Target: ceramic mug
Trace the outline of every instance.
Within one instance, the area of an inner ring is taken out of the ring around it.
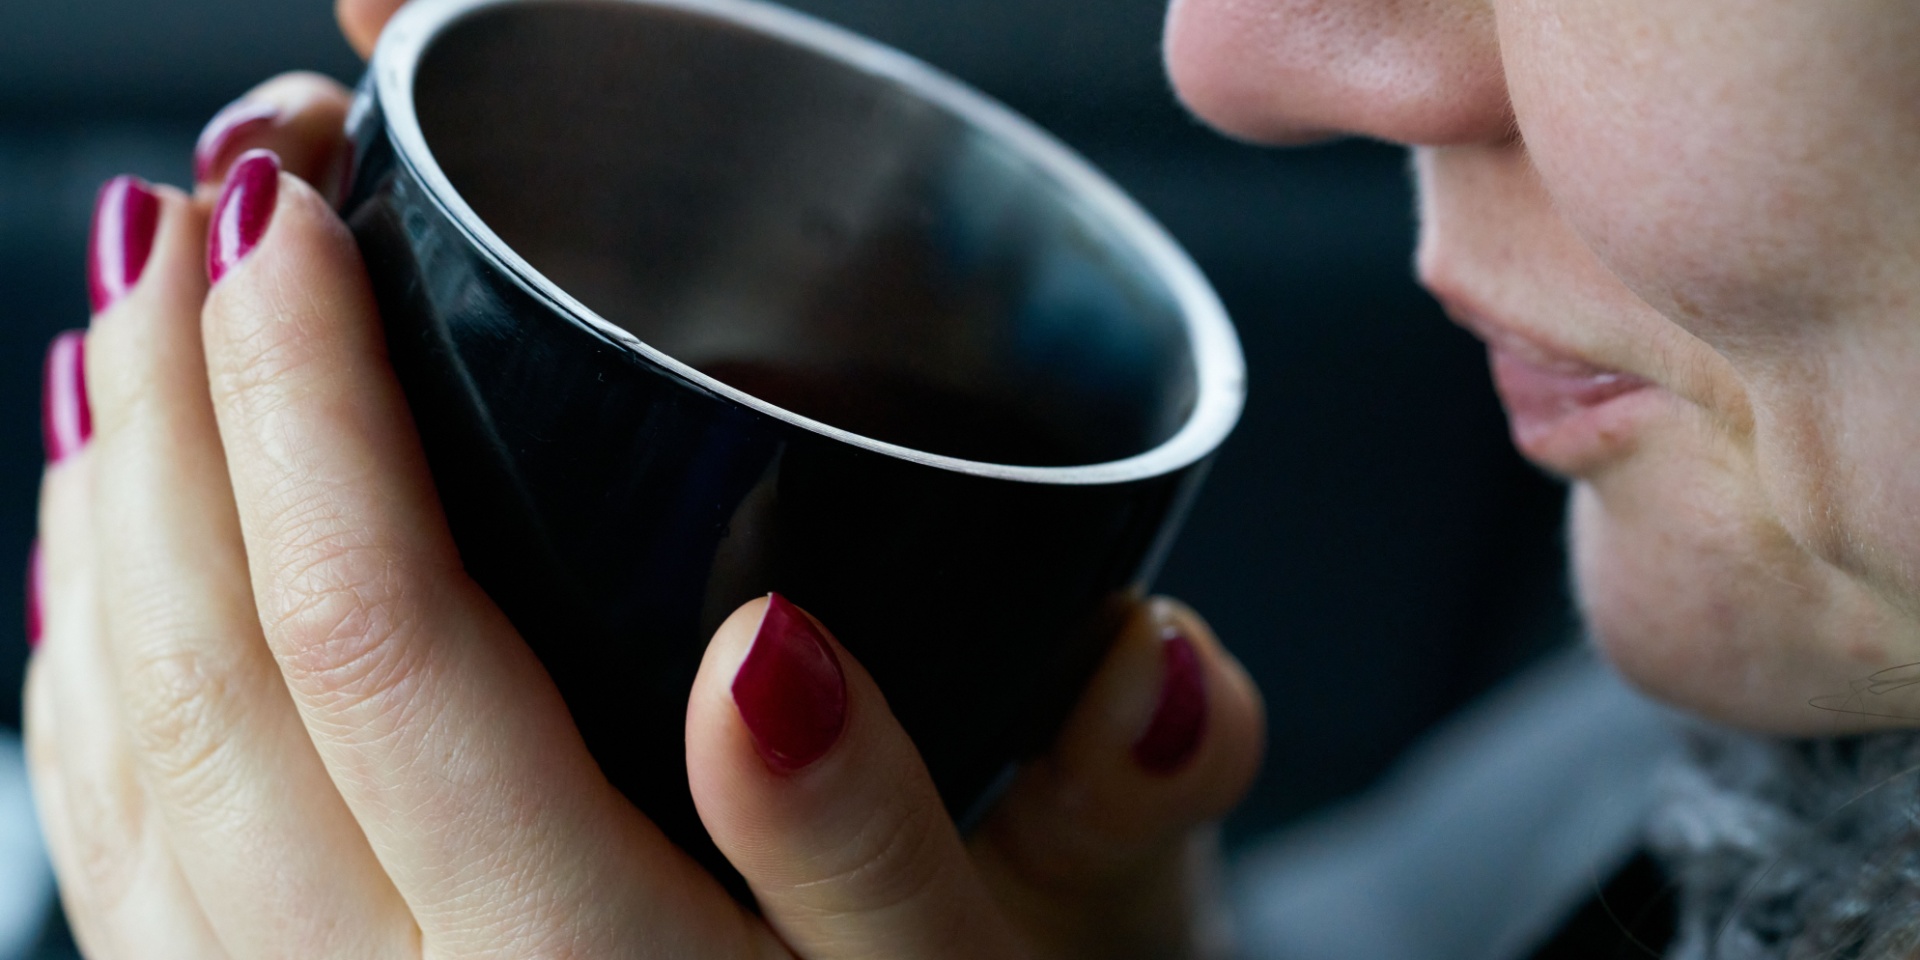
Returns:
[[[348,125],[357,152],[342,209],[360,245],[382,309],[392,353],[468,571],[502,607],[551,673],[604,773],[676,841],[724,878],[731,874],[699,824],[686,787],[683,710],[710,634],[739,603],[776,590],[819,617],[875,677],[958,821],[971,822],[1019,760],[1044,750],[1158,565],[1214,451],[1237,422],[1244,396],[1243,356],[1221,304],[1186,254],[1122,192],[1049,135],[958,82],[904,55],[792,11],[742,0],[414,0],[386,28]]]

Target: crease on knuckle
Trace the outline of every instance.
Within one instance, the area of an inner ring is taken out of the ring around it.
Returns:
[[[310,704],[335,711],[387,713],[403,704],[416,676],[418,654],[412,641],[420,632],[405,594],[407,582],[386,550],[358,542],[358,538],[326,520],[305,519],[292,522],[285,552],[289,559],[269,574],[270,585],[262,594],[262,622],[290,687]]]
[[[950,824],[943,809],[902,798],[885,805],[893,812],[870,818],[856,835],[816,860],[830,858],[821,876],[796,885],[796,889],[822,895],[806,898],[812,909],[823,915],[872,914],[886,912],[916,901],[941,889],[953,864],[936,850]]]
[[[231,781],[224,773],[223,759],[227,756],[231,732],[240,721],[237,691],[241,686],[234,664],[206,653],[206,644],[187,643],[129,657],[123,694],[132,737],[149,775],[156,778],[174,803],[196,808],[216,803]]]

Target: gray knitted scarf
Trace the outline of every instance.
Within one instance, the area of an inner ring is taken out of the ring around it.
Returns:
[[[1654,817],[1649,839],[1678,885],[1680,928],[1668,960],[1888,960],[1920,957],[1920,732],[1897,732],[1845,738],[1789,741],[1702,730],[1693,735],[1689,761],[1667,771],[1665,800]]]

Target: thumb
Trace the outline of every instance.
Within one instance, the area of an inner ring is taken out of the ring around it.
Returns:
[[[979,878],[914,746],[898,724],[870,676],[812,618],[779,595],[747,604],[721,626],[705,657],[692,694],[687,730],[690,785],[702,819],[719,847],[747,880],[770,924],[801,957],[1015,958],[1025,953]]]

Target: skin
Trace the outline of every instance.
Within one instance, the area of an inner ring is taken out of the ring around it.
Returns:
[[[1862,681],[1920,661],[1920,323],[1920,48],[1920,8],[1900,0],[1692,0],[1175,0],[1168,22],[1168,58],[1180,95],[1196,113],[1237,136],[1278,143],[1348,132],[1412,145],[1421,196],[1420,276],[1466,325],[1496,338],[1516,336],[1587,364],[1636,375],[1655,384],[1576,431],[1520,438],[1524,454],[1573,481],[1573,553],[1585,619],[1609,659],[1644,689],[1710,719],[1759,730],[1812,735],[1920,723],[1917,695],[1896,683],[1862,690]]]

